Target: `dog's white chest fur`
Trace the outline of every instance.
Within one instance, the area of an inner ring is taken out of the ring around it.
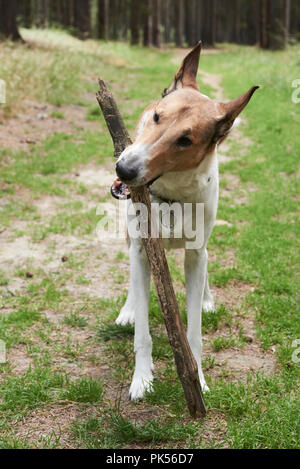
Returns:
[[[151,204],[158,204],[161,208],[161,214],[159,228],[161,236],[163,228],[163,241],[165,249],[184,248],[188,237],[185,235],[191,227],[200,222],[200,207],[196,207],[197,204],[203,204],[204,216],[201,220],[203,227],[204,237],[202,241],[205,242],[205,231],[209,228],[213,226],[216,214],[218,199],[218,166],[217,155],[216,152],[202,162],[196,169],[190,170],[180,173],[169,173],[163,176],[154,183],[151,189]],[[176,203],[181,205],[180,214],[183,218],[176,216]],[[182,233],[182,237],[177,236],[181,229]],[[177,226],[184,224],[186,226]],[[187,205],[190,205],[187,210]]]
[[[216,151],[212,154],[207,156],[200,164],[197,168],[179,173],[175,172],[165,174],[153,183],[151,191],[154,197],[156,196],[163,199],[183,202],[207,202],[210,198],[212,192],[218,185],[218,166],[217,153]]]

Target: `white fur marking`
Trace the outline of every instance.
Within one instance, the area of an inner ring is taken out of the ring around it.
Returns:
[[[142,133],[146,123],[148,120],[150,116],[151,113],[152,115],[152,111],[149,110],[145,112],[144,113],[141,118],[140,122],[138,126],[137,133],[136,137],[138,138]]]

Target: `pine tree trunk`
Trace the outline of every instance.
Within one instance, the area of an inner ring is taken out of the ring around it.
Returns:
[[[62,25],[66,27],[66,28],[70,27],[73,23],[72,16],[72,2],[68,0],[64,0],[62,3],[61,12],[61,17]]]
[[[42,0],[41,12],[42,18],[42,27],[47,28],[49,24],[49,1],[47,0]]]
[[[90,4],[90,0],[84,0],[86,1],[78,0],[74,0],[74,25],[78,32],[81,38],[86,38],[91,36],[91,23]]]
[[[0,20],[0,38],[9,39],[13,41],[18,40],[22,40],[18,30],[16,19],[17,11],[17,0],[0,0],[0,13],[1,11]]]
[[[52,0],[50,3],[50,7],[49,16],[50,24],[54,25],[58,25],[63,24],[63,6],[61,1],[59,0]]]
[[[21,0],[19,8],[19,12],[21,15],[21,23],[25,28],[29,28],[32,26],[33,18],[33,14],[31,1],[25,0]]]
[[[171,7],[170,0],[163,0],[162,3],[162,21],[164,28],[164,41],[165,43],[169,43],[170,41],[170,19]]]
[[[291,4],[290,25],[290,33],[291,37],[295,40],[300,40],[300,2],[296,2],[294,0]]]
[[[267,23],[267,8],[266,0],[259,0],[259,44],[261,48],[266,49],[268,48],[268,44]]]
[[[240,19],[241,14],[240,9],[240,0],[235,0],[234,3],[234,42],[238,44],[242,43],[241,42],[240,31],[241,28]]]
[[[183,34],[184,14],[184,7],[183,0],[175,0],[175,42],[177,47],[182,47],[183,45]]]
[[[150,47],[152,44],[152,33],[153,29],[152,14],[152,0],[144,0],[143,5],[143,9],[142,13],[143,19],[143,45],[146,47]]]
[[[203,15],[202,18],[202,34],[204,46],[214,47],[215,42],[216,30],[216,25],[215,4],[215,0],[202,0]]]
[[[285,4],[284,0],[260,0],[260,20],[261,28],[260,41],[260,45],[262,48],[276,50],[280,49],[284,49],[286,41],[285,20]]]
[[[196,41],[196,0],[188,0],[185,5],[186,14],[185,21],[185,28],[186,34],[185,34],[188,45],[188,46],[192,47],[195,45]]]
[[[110,16],[111,22],[110,20],[111,25],[111,29],[110,36],[112,40],[118,40],[119,38],[120,24],[120,0],[110,0]]]
[[[153,45],[158,48],[162,47],[161,46],[161,0],[153,0]]]
[[[109,1],[107,0],[98,0],[98,4],[97,19],[98,21],[97,36],[99,39],[103,39],[107,40],[109,37]]]
[[[131,41],[131,45],[135,45],[139,44],[140,32],[140,0],[131,0],[130,9],[130,19]]]
[[[196,30],[195,35],[196,33],[196,38],[195,43],[196,43],[202,39],[202,35],[201,20],[202,13],[201,4],[198,0],[196,0],[196,12],[195,10],[196,18]]]
[[[284,0],[284,18],[285,36],[285,44],[287,44],[289,39],[290,27],[291,8],[291,1],[289,0]]]

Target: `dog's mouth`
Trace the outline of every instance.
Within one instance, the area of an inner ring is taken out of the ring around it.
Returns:
[[[130,192],[128,186],[124,183],[117,177],[111,186],[110,192],[113,197],[119,200],[126,200],[131,198]],[[159,175],[151,180],[147,183],[146,184],[147,187],[149,187],[162,175]]]
[[[125,200],[130,198],[130,192],[127,185],[124,183],[117,177],[111,186],[110,192],[113,197],[119,200]]]

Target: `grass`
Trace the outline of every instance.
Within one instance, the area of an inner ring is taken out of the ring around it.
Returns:
[[[51,117],[65,122],[69,105],[80,106],[85,123],[70,133],[54,133],[26,151],[10,148],[0,149],[1,182],[0,232],[6,247],[0,271],[0,339],[5,342],[8,361],[0,364],[0,448],[66,447],[87,448],[299,448],[299,364],[294,359],[294,341],[300,338],[299,313],[299,278],[296,274],[299,261],[299,228],[297,208],[299,188],[299,107],[291,102],[292,82],[299,75],[299,46],[290,47],[284,52],[269,53],[246,47],[222,46],[218,54],[203,54],[200,66],[205,71],[222,76],[222,84],[226,98],[235,98],[257,83],[261,85],[243,114],[247,122],[240,127],[241,138],[230,140],[228,154],[236,156],[220,166],[221,191],[218,218],[230,224],[214,227],[209,246],[212,259],[209,263],[210,280],[219,298],[217,312],[203,316],[204,352],[203,367],[211,390],[205,397],[209,415],[204,422],[193,422],[189,417],[154,289],[150,294],[150,327],[153,340],[154,388],[140,403],[128,403],[127,394],[134,366],[133,327],[119,327],[114,322],[124,301],[129,269],[127,253],[123,247],[95,243],[94,231],[98,220],[95,204],[112,201],[106,194],[75,177],[82,169],[103,167],[113,173],[112,146],[97,105],[90,99],[97,89],[97,75],[108,80],[131,132],[142,109],[169,84],[176,67],[172,60],[172,51],[158,51],[116,43],[78,40],[61,31],[21,30],[27,44],[0,43],[0,78],[7,82],[7,103],[0,108],[0,122],[26,111],[25,99],[52,105]],[[169,263],[184,324],[186,319],[183,269],[175,253],[170,253]],[[235,370],[229,365],[234,353],[253,358],[258,351],[263,363],[271,360],[268,372]],[[29,435],[43,413],[49,414],[49,433],[34,439]],[[51,200],[51,210],[40,210],[37,203]],[[202,92],[209,94],[214,88],[200,83]],[[24,259],[19,251],[26,248],[29,254]],[[99,121],[99,131],[95,131],[94,121]],[[229,357],[228,363],[221,360],[222,354]],[[59,416],[51,420],[52,411]],[[10,245],[14,253],[8,256]]]
[[[69,384],[62,394],[61,397],[68,400],[78,402],[91,403],[98,402],[102,399],[103,395],[103,387],[100,383],[89,378],[83,378]]]
[[[64,113],[59,111],[52,111],[51,113],[51,117],[58,119],[64,119],[65,117]]]
[[[6,380],[5,385],[1,384],[1,395],[2,397],[1,410],[13,415],[19,412],[24,413],[39,406],[39,405],[50,402],[54,398],[55,394],[62,386],[65,380],[64,376],[60,374],[54,373],[49,369],[37,368],[33,370],[29,368],[23,377],[11,376]]]

